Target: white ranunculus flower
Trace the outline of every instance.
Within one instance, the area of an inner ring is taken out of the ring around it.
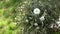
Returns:
[[[27,22],[28,22],[27,18],[26,21]]]
[[[36,27],[36,29],[41,29],[38,27]]]
[[[33,12],[35,13],[33,14],[40,14],[40,9],[39,8],[35,8]]]
[[[55,24],[51,24],[50,28],[53,28],[53,25]]]
[[[46,16],[42,16],[41,18],[40,16],[40,21],[44,21],[46,19],[44,17]]]
[[[16,16],[15,19],[16,20],[17,20]]]
[[[58,29],[60,26],[60,24],[58,24]]]
[[[23,2],[26,3],[27,3],[27,1]]]
[[[58,26],[59,29],[60,25],[60,15],[59,17],[59,21],[56,21],[56,23]]]
[[[34,23],[35,26],[38,26],[38,23]]]
[[[59,29],[60,25],[60,21],[57,21],[58,27]]]
[[[59,22],[60,20],[60,15],[59,17]]]
[[[57,21],[57,24],[60,24],[60,21]]]

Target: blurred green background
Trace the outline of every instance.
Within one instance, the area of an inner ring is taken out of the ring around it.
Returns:
[[[20,28],[16,28],[16,24],[13,19],[14,19],[16,15],[14,14],[16,14],[15,9],[20,2],[21,4],[21,1],[19,0],[0,0],[0,34],[22,34],[17,32],[20,32]]]
[[[17,24],[14,20],[15,16],[16,18],[17,12],[15,10],[20,3],[22,3],[23,0],[0,0],[0,34],[22,34],[20,27],[17,28],[16,24],[17,26]],[[60,32],[56,32],[55,34],[59,34]]]

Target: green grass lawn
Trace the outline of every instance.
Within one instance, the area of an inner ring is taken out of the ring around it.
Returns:
[[[13,20],[15,16],[15,15],[14,11],[16,7],[20,2],[20,0],[16,1],[18,0],[0,0],[0,34],[16,34],[21,31],[20,30],[19,28],[16,28],[16,24]]]

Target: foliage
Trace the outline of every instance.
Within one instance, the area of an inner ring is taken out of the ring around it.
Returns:
[[[13,19],[15,18],[16,14],[15,8],[19,5],[18,4],[22,3],[21,2],[21,0],[0,0],[0,34],[16,34],[20,32],[20,29],[18,28],[16,28],[16,21],[15,23]]]
[[[0,34],[24,34],[27,33],[27,34],[32,31],[34,33],[35,32],[34,29],[35,29],[35,26],[34,27],[32,27],[32,29],[29,29],[30,26],[33,26],[31,24],[33,24],[34,21],[33,19],[36,19],[36,18],[41,17],[42,14],[43,14],[44,11],[47,11],[45,9],[49,10],[46,12],[49,15],[45,17],[46,18],[46,21],[45,22],[48,21],[51,22],[51,20],[50,19],[52,19],[52,18],[56,20],[58,20],[57,18],[58,18],[58,15],[60,12],[59,11],[60,11],[60,4],[59,4],[59,0],[39,0],[40,3],[39,3],[38,7],[42,10],[44,10],[41,12],[41,15],[36,17],[37,16],[31,15],[32,17],[33,18],[31,22],[30,19],[28,19],[30,17],[30,14],[34,13],[32,11],[33,11],[34,7],[37,7],[37,6],[35,6],[34,2],[35,2],[35,0],[0,0]],[[60,33],[60,31],[57,32],[54,32],[54,34],[59,34]],[[45,32],[45,30],[43,31],[43,29],[42,28],[40,29],[42,32]],[[29,32],[28,33],[26,32],[29,29]],[[48,29],[47,31],[49,31],[52,32]],[[50,13],[50,11],[53,11]],[[30,24],[30,22],[32,23]],[[36,3],[37,4],[38,2]],[[54,14],[57,13],[57,14]],[[49,16],[51,16],[49,17]],[[38,20],[38,19],[37,19]],[[50,20],[50,21],[49,20]],[[25,29],[24,28],[25,28]]]

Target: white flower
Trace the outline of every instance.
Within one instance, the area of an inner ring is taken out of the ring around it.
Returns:
[[[21,7],[20,11],[23,11]]]
[[[60,21],[57,21],[57,24],[60,24]]]
[[[60,20],[60,15],[59,17],[59,22]]]
[[[58,24],[58,29],[60,26],[60,24]]]
[[[35,13],[33,14],[40,14],[40,9],[39,8],[35,8],[33,12]]]
[[[46,19],[44,17],[46,16],[43,16],[39,18],[41,20],[39,21],[44,21]]]
[[[58,24],[58,29],[60,26],[60,21],[55,22]]]
[[[59,29],[60,25],[60,15],[59,17],[59,21],[56,21],[56,23],[58,26]]]
[[[23,2],[26,3],[27,3],[27,1]]]
[[[27,22],[28,22],[27,18],[26,21]]]
[[[36,27],[36,29],[39,29],[39,27]]]
[[[35,26],[38,26],[38,23],[34,23]]]
[[[15,16],[15,21],[17,19]]]
[[[50,28],[51,28],[55,27],[53,25],[55,24],[51,24]]]

